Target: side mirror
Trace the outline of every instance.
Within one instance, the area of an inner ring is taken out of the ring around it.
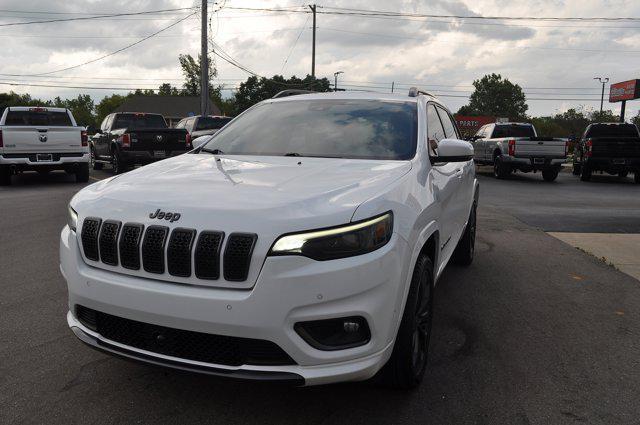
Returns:
[[[466,141],[454,139],[443,139],[438,143],[437,152],[437,156],[432,157],[432,162],[465,162],[473,159],[474,155],[474,150],[472,144]]]

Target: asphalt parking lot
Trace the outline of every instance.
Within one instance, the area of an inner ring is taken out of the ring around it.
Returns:
[[[511,180],[497,181],[482,169],[477,248],[474,264],[468,268],[448,267],[438,285],[436,295],[436,311],[429,369],[421,389],[410,393],[394,392],[365,383],[306,388],[292,388],[225,380],[131,363],[95,352],[79,343],[66,326],[66,286],[58,270],[58,236],[66,220],[66,203],[81,186],[63,172],[44,176],[30,174],[14,179],[14,186],[0,189],[0,236],[0,291],[0,423],[217,423],[224,424],[447,423],[458,424],[639,423],[640,413],[640,282],[545,233],[549,231],[640,233],[640,187],[629,180],[596,176],[593,182],[583,183],[569,173],[562,173],[555,183],[544,183],[539,175],[517,174]],[[91,177],[98,180],[110,174],[106,170]]]

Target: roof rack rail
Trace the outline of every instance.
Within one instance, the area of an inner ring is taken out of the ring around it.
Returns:
[[[409,97],[416,97],[420,94],[429,96],[434,97],[436,97],[434,95],[430,93],[423,90],[421,90],[416,87],[411,87],[409,90]]]
[[[273,99],[287,97],[297,95],[315,93],[314,91],[298,89],[288,89],[279,92],[275,94],[272,98]]]

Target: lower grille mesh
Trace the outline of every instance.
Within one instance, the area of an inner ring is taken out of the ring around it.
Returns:
[[[246,364],[261,365],[291,365],[295,363],[280,347],[270,341],[210,334],[165,327],[136,321],[111,315],[77,305],[76,310],[76,316],[82,324],[96,331],[106,339],[136,348],[151,352],[194,361],[232,366],[238,366]]]

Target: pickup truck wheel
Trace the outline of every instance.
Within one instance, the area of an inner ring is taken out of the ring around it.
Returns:
[[[11,171],[9,167],[7,166],[1,166],[0,164],[0,186],[6,186],[11,185]]]
[[[423,253],[418,259],[414,270],[410,288],[402,319],[396,338],[391,357],[378,374],[385,385],[398,389],[411,389],[417,387],[422,381],[427,364],[428,356],[428,350],[432,327],[434,290],[433,285],[433,265],[431,259]]]
[[[103,164],[101,163],[96,162],[96,155],[95,148],[91,147],[90,153],[90,157],[91,167],[94,170],[100,170],[103,168]]]
[[[80,183],[84,183],[88,182],[89,178],[89,165],[88,163],[84,163],[79,165],[75,173],[76,178],[76,182]]]
[[[559,170],[552,168],[542,169],[542,175],[544,180],[548,182],[550,182],[555,181],[559,173]]]
[[[476,204],[474,203],[472,207],[466,228],[454,251],[452,260],[456,264],[464,266],[469,266],[472,262],[474,257],[476,230]]]
[[[581,174],[581,165],[577,163],[573,163],[573,165],[572,174],[578,176]]]
[[[591,177],[592,172],[590,168],[588,166],[584,165],[581,169],[580,180],[583,181],[589,181]]]
[[[111,159],[112,169],[114,174],[119,174],[123,172],[123,166],[121,162],[120,156],[117,151],[113,150],[112,153]]]
[[[497,156],[494,160],[494,176],[499,179],[504,179],[508,177],[511,172],[510,167],[504,163],[500,156]]]
[[[626,178],[628,176],[628,172],[626,171],[621,171],[623,172],[619,172],[618,175],[619,178]]]

